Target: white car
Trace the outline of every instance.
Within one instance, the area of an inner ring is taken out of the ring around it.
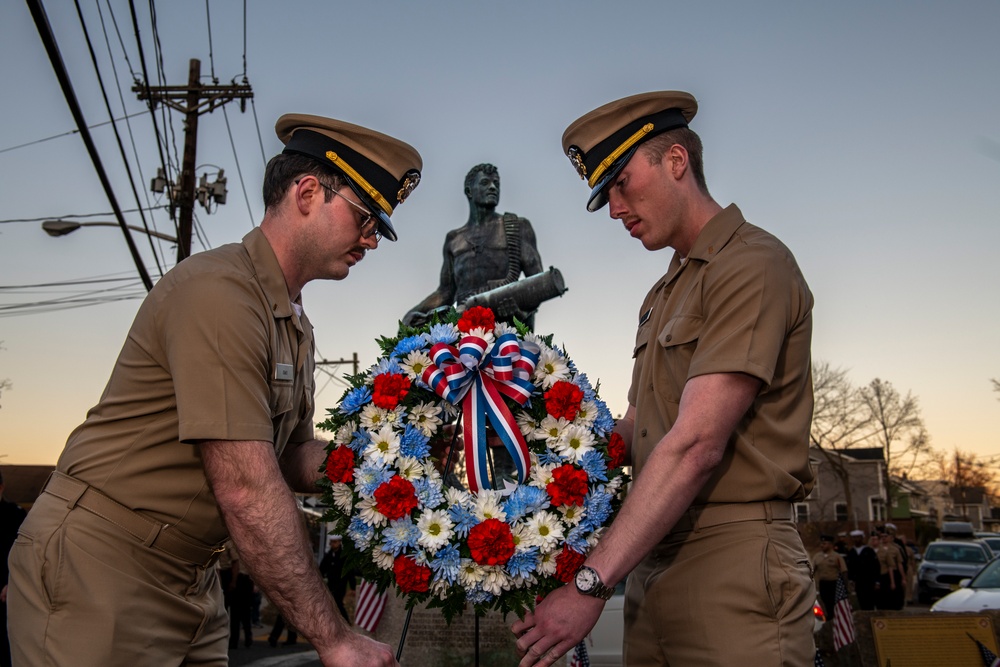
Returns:
[[[985,609],[1000,609],[1000,560],[994,559],[982,569],[980,573],[971,579],[965,579],[960,582],[958,589],[942,598],[931,607],[931,612],[979,612]]]

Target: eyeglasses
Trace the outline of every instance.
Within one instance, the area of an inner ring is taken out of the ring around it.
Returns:
[[[382,235],[378,228],[379,218],[366,208],[352,201],[342,194],[337,190],[317,179],[320,185],[335,195],[340,197],[358,211],[360,215],[360,231],[362,238],[368,239],[374,236],[377,242],[382,240]],[[300,182],[296,179],[295,183],[296,185]]]

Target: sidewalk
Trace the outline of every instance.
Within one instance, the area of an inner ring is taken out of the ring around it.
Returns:
[[[271,647],[268,642],[269,627],[254,629],[254,643],[249,647],[244,647],[241,642],[240,647],[229,650],[229,659],[231,667],[322,667],[315,651],[308,642],[300,638],[298,643],[293,645],[285,645],[279,642],[278,647]]]

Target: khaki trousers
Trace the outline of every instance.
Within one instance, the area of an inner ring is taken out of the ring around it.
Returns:
[[[68,509],[66,501],[44,492],[31,510],[10,553],[10,583],[8,591],[9,630],[15,667],[69,666],[82,667],[129,667],[223,666],[227,665],[228,621],[215,567],[201,568],[145,546],[108,521],[81,508]]]
[[[630,667],[664,667],[752,665],[756,667],[812,667],[815,656],[812,606],[816,597],[809,560],[793,522],[787,520],[747,520],[669,535],[644,559],[628,578],[625,608],[625,666]]]

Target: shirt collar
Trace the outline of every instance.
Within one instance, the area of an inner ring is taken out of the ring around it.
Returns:
[[[691,251],[686,258],[682,258],[678,252],[674,253],[665,277],[660,286],[670,282],[693,260],[708,262],[727,244],[740,226],[746,222],[739,208],[735,204],[731,204],[709,220],[696,239]]]
[[[253,264],[258,280],[272,310],[274,318],[285,318],[292,317],[293,311],[283,273],[275,254],[265,236],[259,227],[255,227],[243,238],[242,242],[248,253]]]

